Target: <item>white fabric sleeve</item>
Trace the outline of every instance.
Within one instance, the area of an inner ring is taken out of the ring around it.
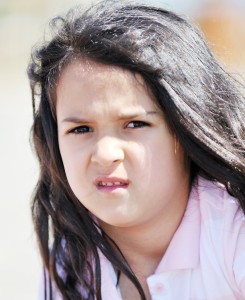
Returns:
[[[50,289],[52,289],[52,300],[62,300],[62,297],[60,293],[51,281],[50,277],[47,271],[43,268],[43,269],[40,275],[39,286],[38,284],[37,300],[51,300],[50,293]],[[45,284],[46,281],[46,286]]]

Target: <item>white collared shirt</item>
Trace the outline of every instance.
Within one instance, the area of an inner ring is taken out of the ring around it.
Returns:
[[[147,282],[152,300],[240,300],[245,299],[245,218],[235,199],[228,194],[224,187],[220,184],[211,182],[199,177],[198,182],[192,189],[184,216],[180,225],[173,237],[166,252],[155,271],[152,275],[147,278]],[[102,300],[123,300],[116,284],[116,277],[110,262],[100,253],[101,268],[102,276]],[[53,300],[61,300],[60,294],[56,292]],[[38,298],[38,300],[43,300],[43,285]]]
[[[190,196],[185,214],[182,221],[173,238],[165,254],[154,273],[148,277],[147,281],[152,300],[231,300],[236,299],[240,300],[245,299],[245,218],[235,199],[228,194],[222,185],[211,182],[199,177],[197,187],[193,188]],[[102,299],[109,300],[122,300],[121,296],[116,287],[116,282],[111,270],[112,268],[110,262],[101,254],[102,274]]]

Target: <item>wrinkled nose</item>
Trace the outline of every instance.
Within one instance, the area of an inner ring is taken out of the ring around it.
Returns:
[[[95,145],[91,160],[92,162],[104,167],[108,167],[116,163],[119,163],[124,160],[124,151],[122,147],[121,142],[117,139],[116,139],[112,137],[106,136],[100,139],[99,139]]]

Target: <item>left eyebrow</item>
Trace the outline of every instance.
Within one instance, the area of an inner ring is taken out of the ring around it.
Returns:
[[[151,115],[160,114],[156,111],[147,111],[143,113],[127,114],[120,114],[118,118],[120,120],[130,119],[134,119],[139,117],[148,116],[146,115]]]

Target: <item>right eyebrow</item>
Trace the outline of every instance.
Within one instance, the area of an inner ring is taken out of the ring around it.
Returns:
[[[76,124],[81,123],[89,123],[89,121],[85,119],[83,119],[76,117],[68,117],[64,119],[60,122],[63,123],[78,123]]]

